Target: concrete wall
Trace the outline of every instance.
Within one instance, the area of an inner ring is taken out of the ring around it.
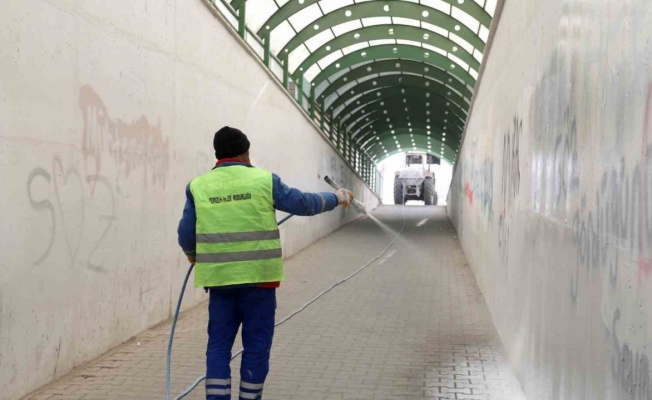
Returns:
[[[0,160],[2,218],[0,248],[0,399],[15,399],[171,316],[187,263],[176,242],[176,229],[185,199],[184,189],[191,177],[213,167],[212,134],[223,125],[239,126],[251,137],[253,162],[281,175],[287,184],[311,191],[331,191],[321,179],[325,174],[334,175],[373,208],[379,201],[338,156],[271,78],[200,0],[43,0],[29,1],[4,0],[0,21]],[[286,257],[356,217],[352,211],[338,211],[311,218],[294,218],[281,228]],[[185,299],[185,309],[206,299],[202,290],[190,290]]]
[[[454,177],[449,209],[461,242],[494,316],[494,320],[529,400],[628,399],[652,399],[651,365],[652,343],[652,148],[649,137],[652,133],[652,3],[648,0],[506,0]]]

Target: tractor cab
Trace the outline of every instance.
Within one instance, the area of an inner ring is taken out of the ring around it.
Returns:
[[[395,204],[404,204],[409,200],[423,200],[425,205],[435,205],[439,202],[435,188],[435,176],[430,167],[435,164],[440,164],[440,159],[434,155],[419,153],[407,153],[405,156],[405,167],[401,170],[396,172],[394,183],[394,198]]]

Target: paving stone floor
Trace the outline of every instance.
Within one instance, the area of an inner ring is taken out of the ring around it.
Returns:
[[[381,257],[361,273],[324,296],[300,314],[277,328],[271,361],[271,369],[264,391],[264,400],[449,399],[525,400],[518,383],[503,358],[501,346],[484,300],[459,244],[444,207],[405,206],[384,206],[373,213],[381,225],[367,216],[341,229],[287,260],[285,264],[287,280],[278,291],[277,321],[289,314],[335,282],[351,273],[382,252],[405,222],[405,230],[393,246]],[[142,333],[136,339],[24,398],[41,400],[78,399],[164,399],[166,346],[170,327],[169,322]],[[177,328],[173,361],[173,393],[178,394],[204,372],[207,315],[205,303],[182,314]],[[202,384],[185,399],[204,399]],[[232,364],[234,380],[232,386],[238,388],[238,357]]]

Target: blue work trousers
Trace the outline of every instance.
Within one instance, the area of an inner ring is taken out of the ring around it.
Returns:
[[[269,360],[274,330],[276,302],[276,289],[255,287],[210,289],[207,357],[206,400],[231,400],[231,376],[230,361],[232,354],[232,348],[240,325],[242,325],[242,342],[244,350],[242,357],[240,373],[241,377],[239,400],[262,400],[263,385],[269,370]]]

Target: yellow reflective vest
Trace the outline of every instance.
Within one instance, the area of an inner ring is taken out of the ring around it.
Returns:
[[[215,169],[192,180],[190,186],[196,208],[196,232],[197,250],[195,270],[195,287],[210,287],[283,281],[282,255],[279,231],[276,220],[273,199],[273,178],[270,172],[257,168],[237,165]]]

